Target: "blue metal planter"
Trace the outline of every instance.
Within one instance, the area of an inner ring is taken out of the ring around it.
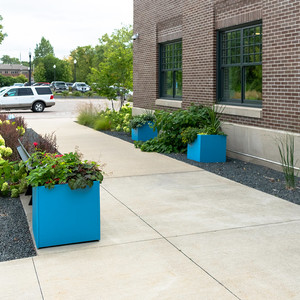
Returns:
[[[187,158],[195,161],[202,162],[226,162],[226,136],[222,135],[197,135],[197,139],[192,143],[188,145],[187,154]]]
[[[149,127],[153,125],[152,121],[151,123],[150,121],[149,123],[135,129],[132,129],[131,133],[132,135],[132,140],[137,141],[146,141],[153,138],[157,136],[157,128],[154,132],[153,130],[154,129]]]
[[[89,241],[100,240],[100,183],[96,180],[91,188],[71,190],[67,184],[57,185],[52,189],[48,189],[42,186],[33,188],[32,203],[32,216],[33,232],[37,248]]]

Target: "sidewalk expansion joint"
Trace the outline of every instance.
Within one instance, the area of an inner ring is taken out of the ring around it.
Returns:
[[[36,276],[40,291],[42,299],[44,300],[44,298],[40,282],[37,272],[34,260],[33,256],[32,259],[32,260]]]
[[[154,173],[144,174],[129,175],[123,176],[122,175],[116,176],[111,176],[105,177],[105,180],[110,179],[128,178],[139,177],[153,176],[160,175],[170,175],[175,174],[190,173],[207,172],[209,172],[203,169],[198,169],[200,170],[183,171],[165,172]],[[103,185],[102,183],[101,185]]]
[[[296,222],[300,222],[300,219],[296,219],[294,220],[290,220],[278,222],[270,223],[266,223],[250,225],[245,226],[235,227],[220,229],[206,231],[183,234],[165,237],[168,238],[172,238],[188,236],[198,235],[214,233],[222,232],[227,231],[231,231],[243,229],[248,229],[259,227],[274,226],[278,225],[282,225],[291,223]]]
[[[167,238],[164,236],[157,230],[152,226],[145,220],[140,216],[124,203],[116,197],[104,187],[103,187],[106,192],[110,194],[113,198],[125,207],[141,220],[144,223],[159,235],[161,236],[163,240],[164,240],[172,246],[180,253],[183,255],[190,261],[205,273],[212,279],[215,281],[225,289],[236,298],[240,300],[243,300],[240,298],[235,294],[221,282],[211,274],[202,267],[185,253],[181,250],[175,245]]]

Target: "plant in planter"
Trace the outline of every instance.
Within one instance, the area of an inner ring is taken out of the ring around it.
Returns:
[[[100,240],[100,184],[103,179],[103,175],[98,165],[94,162],[82,161],[80,155],[76,152],[67,153],[63,155],[51,154],[43,152],[35,152],[27,162],[32,168],[27,177],[28,183],[33,187],[32,208],[32,212],[33,232],[37,248],[88,241]]]
[[[213,108],[207,108],[209,117],[208,122],[203,128],[189,127],[181,133],[182,139],[184,143],[188,144],[187,151],[187,158],[193,160],[200,162],[226,162],[226,136],[221,130],[220,114]]]
[[[130,126],[131,130],[132,138],[135,141],[146,141],[150,139],[152,139],[157,136],[157,131],[156,127],[154,130],[153,126],[156,119],[155,115],[152,113],[146,113],[144,114],[138,115],[133,117],[130,122]]]

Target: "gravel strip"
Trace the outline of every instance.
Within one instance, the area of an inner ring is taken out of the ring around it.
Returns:
[[[283,199],[296,204],[300,204],[300,179],[298,176],[298,182],[296,190],[287,190],[285,187],[285,181],[283,173],[269,168],[240,160],[227,157],[226,163],[201,163],[187,159],[187,154],[175,153],[163,154],[169,157],[176,159],[195,166],[242,184],[256,189]],[[128,142],[133,143],[131,136],[123,132],[101,131],[104,133],[121,139]]]
[[[34,256],[36,255],[36,253],[28,225],[27,219],[21,202],[19,198],[4,198],[0,197],[0,262]]]

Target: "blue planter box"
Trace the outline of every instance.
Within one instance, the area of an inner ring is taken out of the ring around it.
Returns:
[[[154,129],[149,127],[153,125],[153,123],[149,122],[149,123],[135,129],[132,129],[131,133],[132,137],[132,140],[137,141],[146,141],[153,138],[157,136],[157,128],[154,132],[153,130]]]
[[[37,248],[66,244],[90,241],[100,240],[100,183],[96,180],[91,188],[71,190],[67,184],[57,185],[52,189],[48,189],[42,186],[33,188],[32,201],[32,218],[33,232]]]
[[[197,135],[197,139],[192,143],[188,145],[187,154],[187,158],[195,161],[202,162],[226,162],[226,136],[222,135]]]

